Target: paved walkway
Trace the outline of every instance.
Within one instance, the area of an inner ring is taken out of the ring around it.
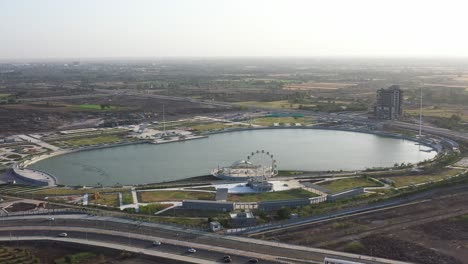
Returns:
[[[161,210],[155,213],[154,214],[154,215],[158,215],[164,212],[172,209],[176,207],[182,206],[182,202],[173,202],[175,203],[171,206],[167,208]]]
[[[45,148],[50,149],[54,151],[56,151],[60,149],[61,148],[52,145],[40,140],[35,138],[28,135],[24,135],[24,134],[22,135],[18,135],[18,137],[25,141],[33,143],[41,146]]]

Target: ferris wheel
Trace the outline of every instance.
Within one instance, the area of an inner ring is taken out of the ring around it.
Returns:
[[[255,152],[251,152],[249,156],[247,156],[247,161],[256,166],[258,171],[257,175],[262,176],[266,179],[267,178],[274,176],[276,176],[278,173],[276,160],[273,154],[268,151],[262,150],[256,150]]]

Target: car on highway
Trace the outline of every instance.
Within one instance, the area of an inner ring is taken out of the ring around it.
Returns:
[[[252,263],[258,263],[259,262],[258,259],[249,259],[249,261],[247,262]]]
[[[69,235],[66,233],[61,233],[57,235],[60,237],[66,237]]]
[[[192,248],[190,248],[186,251],[189,253],[196,253],[196,249]]]
[[[230,256],[229,255],[225,255],[223,258],[223,262],[225,263],[229,263],[233,261],[232,260]]]
[[[48,221],[54,221],[56,219],[54,217],[50,217],[49,216]]]
[[[152,245],[153,243],[153,246],[160,246],[161,244],[161,242],[159,241],[153,241]]]

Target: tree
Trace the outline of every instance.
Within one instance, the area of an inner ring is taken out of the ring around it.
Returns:
[[[450,117],[451,121],[453,121],[455,123],[459,123],[462,119],[459,115],[455,114],[451,114],[453,115]]]
[[[290,209],[285,207],[282,208],[277,211],[277,213],[278,219],[281,220],[288,219],[290,215]]]

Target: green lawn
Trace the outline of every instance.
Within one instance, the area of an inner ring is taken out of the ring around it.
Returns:
[[[149,204],[145,206],[140,206],[140,213],[145,214],[152,215],[157,212],[164,209],[169,207],[173,205],[174,204],[160,204],[156,203],[154,204]]]
[[[104,144],[115,143],[121,140],[122,140],[122,138],[116,135],[102,135],[104,136],[91,137],[83,138],[71,139],[63,141],[59,141],[66,145],[74,147],[77,147],[89,145],[95,145]]]
[[[97,104],[80,104],[82,105],[78,105],[78,107],[83,109],[100,110],[113,110],[118,108],[119,107],[113,106],[112,106],[101,108],[101,105]]]
[[[269,192],[250,194],[229,194],[228,199],[229,201],[244,202],[270,201],[277,200],[285,200],[294,199],[307,198],[316,197],[317,195],[308,191],[301,189],[293,189],[291,190],[283,191]]]
[[[46,189],[41,189],[35,192],[34,193],[34,194],[41,195],[72,195],[89,193],[90,194],[97,192],[101,193],[120,192],[127,192],[130,190],[127,188],[101,188],[83,189],[61,188],[50,188]]]
[[[395,187],[400,187],[427,182],[440,180],[445,178],[459,174],[462,170],[452,169],[448,169],[438,173],[429,175],[428,174],[403,176],[389,177],[387,178],[395,182],[394,183]]]
[[[132,204],[133,202],[133,197],[131,193],[132,192],[123,192],[122,195],[122,202],[124,205],[127,204]]]
[[[10,96],[10,94],[4,93],[0,93],[0,99],[3,98]]]
[[[329,190],[333,193],[338,193],[347,190],[359,187],[378,187],[377,183],[374,182],[366,179],[362,177],[358,177],[356,178],[348,178],[330,181],[322,183],[317,184],[321,186],[322,186]]]
[[[200,124],[191,126],[194,130],[202,132],[212,130],[221,130],[227,127],[231,127],[233,126],[229,126],[224,123],[216,122],[217,123]]]
[[[140,202],[148,203],[149,202],[171,201],[194,200],[214,200],[215,196],[215,193],[202,192],[188,191],[145,191],[141,192],[138,192]]]

